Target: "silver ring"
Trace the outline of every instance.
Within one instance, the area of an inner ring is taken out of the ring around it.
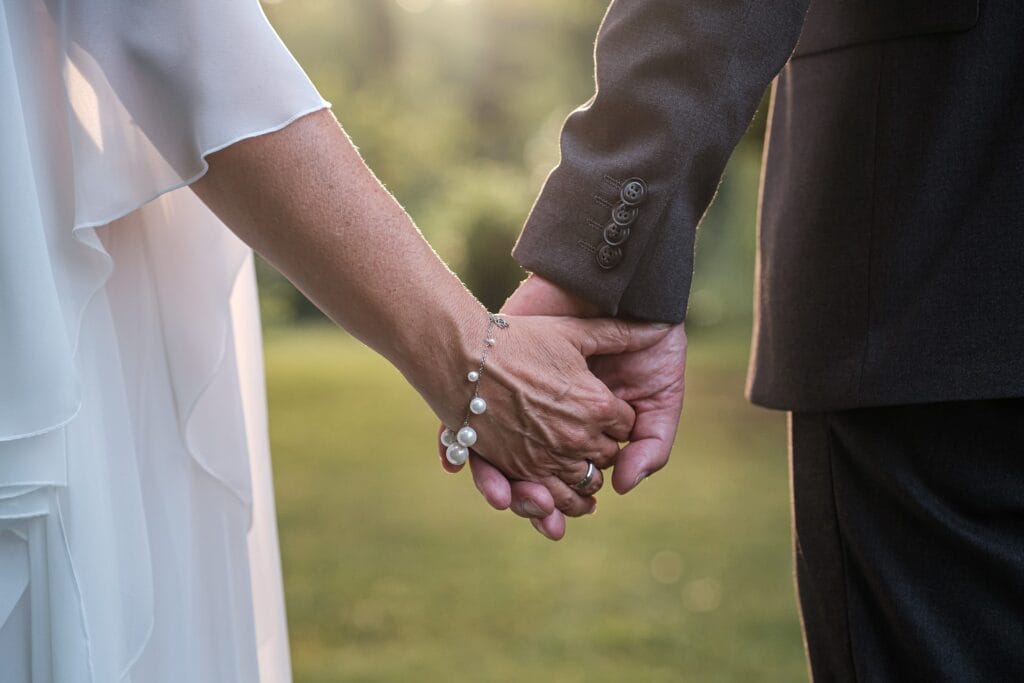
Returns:
[[[588,487],[592,483],[596,469],[594,462],[587,460],[588,466],[585,477],[572,488],[581,491]]]

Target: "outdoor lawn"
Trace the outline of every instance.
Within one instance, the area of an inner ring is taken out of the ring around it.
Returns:
[[[527,521],[488,509],[477,493],[467,472],[455,477],[440,470],[434,444],[436,420],[391,366],[342,333],[314,325],[267,330],[266,346],[272,442],[294,671],[298,683],[349,681],[679,681],[789,682],[806,680],[791,574],[784,415],[750,407],[741,396],[748,339],[743,331],[705,333],[691,339],[688,391],[680,433],[670,466],[621,499],[607,487],[595,516],[571,521],[565,540],[554,544],[535,533]]]

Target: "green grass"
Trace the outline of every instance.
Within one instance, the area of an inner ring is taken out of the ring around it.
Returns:
[[[670,466],[625,498],[603,492],[596,516],[571,521],[566,539],[555,545],[536,534],[526,521],[485,507],[467,473],[455,477],[441,472],[433,443],[436,421],[418,397],[386,363],[342,333],[317,329],[269,331],[266,342],[272,442],[294,670],[297,683],[348,681],[806,681],[791,578],[784,416],[748,406],[741,396],[747,339],[741,335],[693,339],[683,422]]]

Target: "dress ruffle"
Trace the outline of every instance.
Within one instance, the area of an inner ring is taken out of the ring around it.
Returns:
[[[0,653],[6,681],[285,681],[290,679],[266,429],[258,316],[251,252],[186,187],[205,172],[207,155],[239,140],[280,129],[304,114],[328,107],[268,25],[256,0],[217,3],[105,0],[0,0],[0,230]]]

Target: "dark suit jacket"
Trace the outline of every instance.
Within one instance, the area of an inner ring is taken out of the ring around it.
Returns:
[[[766,86],[776,76],[763,177],[754,342],[748,392],[754,402],[783,409],[818,410],[904,403],[1024,396],[1024,4],[1013,0],[820,0],[739,0],[615,0],[601,26],[596,49],[597,95],[568,118],[562,133],[562,160],[548,179],[515,249],[523,266],[598,304],[608,314],[666,321],[682,321],[688,300],[696,227],[712,198],[728,157],[747,126]]]

